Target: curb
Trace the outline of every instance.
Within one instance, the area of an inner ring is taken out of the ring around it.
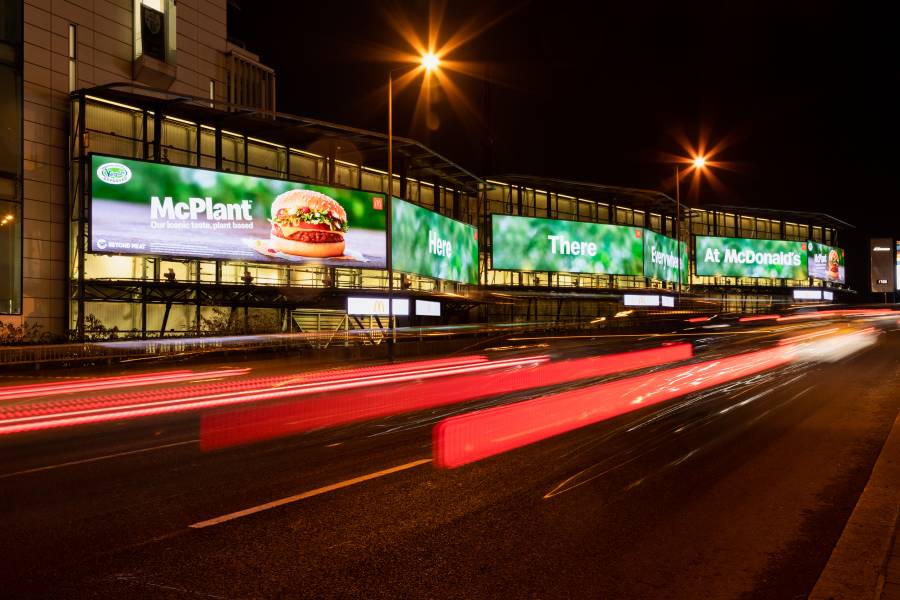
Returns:
[[[810,600],[858,600],[879,598],[885,583],[886,567],[892,550],[900,512],[900,414],[898,414],[875,464],[871,475],[827,563],[810,595]]]

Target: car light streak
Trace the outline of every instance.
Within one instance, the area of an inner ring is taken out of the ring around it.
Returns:
[[[659,348],[548,363],[522,363],[509,366],[532,367],[490,372],[488,378],[482,374],[461,376],[409,385],[374,388],[269,406],[202,415],[201,423],[201,449],[211,450],[309,431],[315,429],[464,402],[519,391],[591,378],[688,359],[692,356],[692,346],[688,344],[670,344]]]
[[[819,355],[835,352],[840,346],[856,350],[864,343],[873,343],[875,335],[870,329],[858,333],[799,344],[783,345],[623,379],[507,405],[484,409],[442,420],[433,430],[435,465],[445,468],[454,468],[558,435],[648,406],[687,394],[703,390],[787,364],[795,359],[806,360]]]
[[[0,388],[0,401],[9,400],[22,400],[32,398],[83,392],[96,392],[115,389],[199,380],[218,378],[232,377],[248,373],[251,369],[245,368],[233,368],[213,371],[197,372],[186,370],[152,373],[137,375],[82,379],[59,382],[13,386]]]
[[[766,320],[772,320],[777,319],[782,316],[778,314],[767,314],[765,315],[753,315],[755,316],[742,317],[737,320],[740,322],[750,322]]]
[[[780,317],[776,320],[780,322],[789,321],[819,319],[833,317],[867,317],[894,316],[898,314],[897,311],[889,309],[875,309],[860,308],[856,309],[838,309],[821,311],[810,313],[804,313]]]
[[[779,347],[656,372],[561,393],[519,403],[490,408],[446,419],[434,428],[433,436],[435,464],[444,468],[458,467],[623,414],[644,406],[648,406],[784,364],[790,360],[791,348]]]
[[[395,373],[395,366],[388,366],[385,373],[372,374],[372,369],[362,369],[370,374],[360,377],[350,377],[351,371],[341,371],[342,377],[307,383],[252,388],[239,384],[232,386],[217,384],[210,389],[226,391],[211,393],[207,390],[191,388],[128,395],[96,400],[82,400],[66,403],[45,403],[41,405],[0,408],[0,434],[6,434],[164,414],[304,395],[399,383],[465,373],[473,373],[518,366],[538,364],[550,360],[546,355],[522,358],[464,363],[454,358],[444,367],[444,361],[426,361],[430,368],[415,368]],[[278,384],[284,384],[284,378],[278,378]]]

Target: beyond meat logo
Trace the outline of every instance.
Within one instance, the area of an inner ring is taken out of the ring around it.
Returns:
[[[120,185],[128,182],[133,177],[130,168],[120,163],[112,162],[101,165],[97,170],[97,177],[102,181],[108,184],[115,185]]]

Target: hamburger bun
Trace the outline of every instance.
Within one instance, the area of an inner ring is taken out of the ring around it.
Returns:
[[[343,222],[347,222],[346,210],[336,201],[330,197],[322,193],[311,190],[297,189],[284,192],[275,198],[271,206],[272,217],[274,218],[280,209],[286,209],[290,211],[299,208],[308,207],[311,211],[330,212]]]
[[[296,213],[298,209],[309,209],[304,212],[317,212],[328,215],[328,222],[339,221],[344,224],[348,223],[346,212],[338,202],[325,194],[312,190],[296,189],[283,192],[272,202],[271,209],[273,226],[270,235],[270,248],[285,254],[308,257],[321,258],[342,256],[345,250],[344,231],[334,231],[327,225],[301,222],[279,223],[279,214],[283,209],[288,214]]]
[[[290,255],[318,258],[334,257],[343,255],[345,248],[345,242],[342,240],[338,242],[318,242],[314,243],[298,241],[284,238],[272,234],[270,236],[269,247],[274,250]]]

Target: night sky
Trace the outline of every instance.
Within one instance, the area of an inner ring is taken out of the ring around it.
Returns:
[[[864,3],[780,2],[500,2],[455,0],[446,4],[441,30],[441,42],[471,22],[489,28],[445,58],[473,63],[481,78],[446,72],[471,105],[468,111],[439,91],[427,119],[411,120],[418,87],[405,90],[395,99],[395,134],[415,137],[468,169],[484,176],[517,173],[673,191],[669,155],[685,154],[677,140],[725,146],[713,159],[729,163],[715,172],[723,185],[704,183],[692,201],[827,212],[860,227],[856,235],[899,234],[900,175],[894,165],[897,156],[900,56],[894,21]],[[380,59],[384,47],[410,51],[385,15],[402,13],[423,38],[428,29],[429,2],[292,2],[276,13],[271,3],[242,1],[230,20],[234,34],[278,73],[278,110],[385,132],[387,70],[401,65]]]

